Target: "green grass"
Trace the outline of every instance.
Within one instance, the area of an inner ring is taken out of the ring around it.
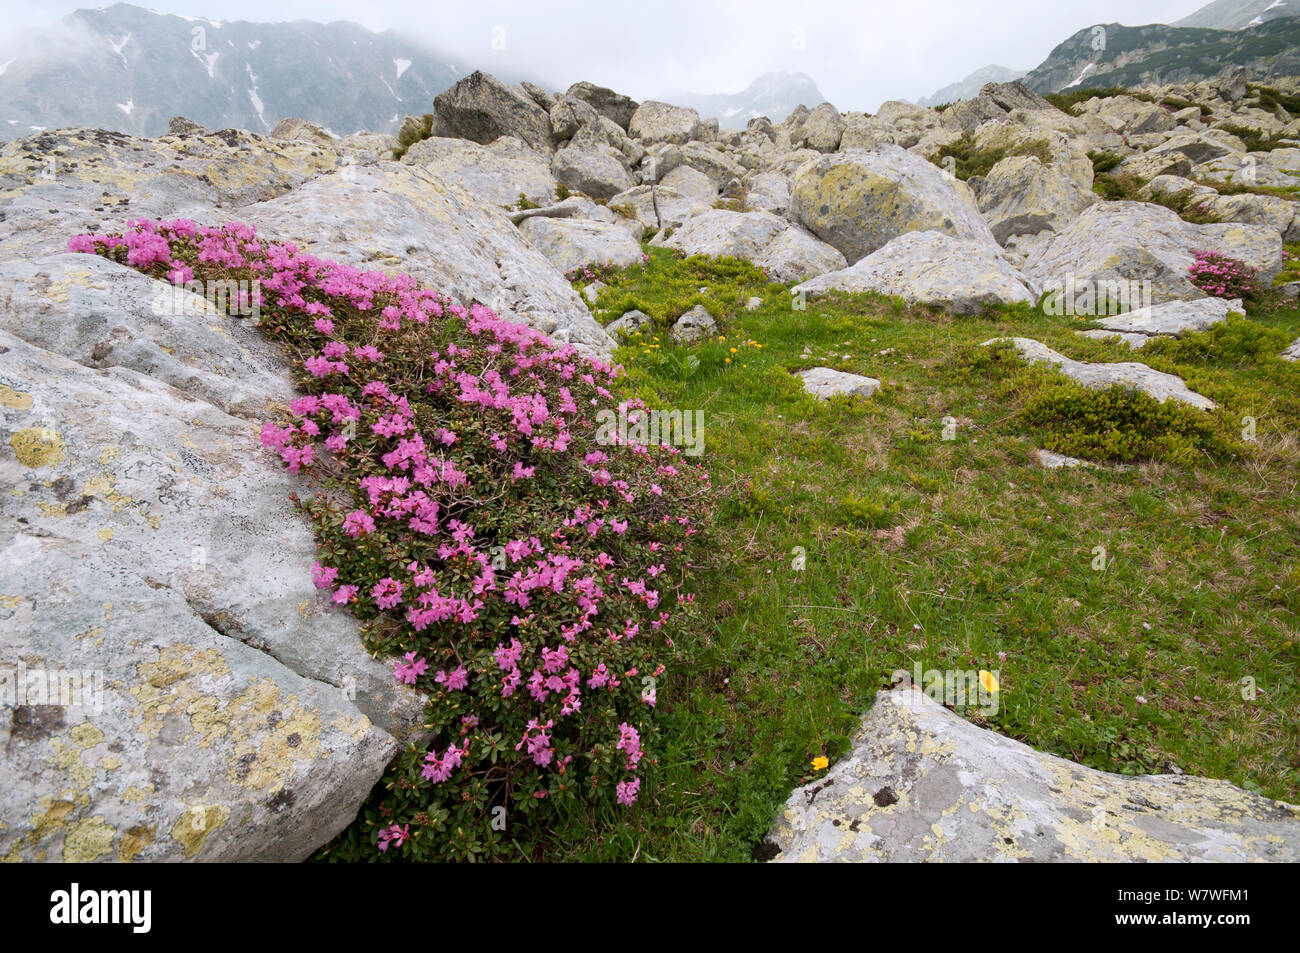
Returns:
[[[1235,136],[1244,143],[1248,152],[1269,151],[1286,146],[1283,135],[1271,136],[1267,133],[1255,128],[1229,123],[1225,123],[1216,127]]]
[[[400,161],[411,146],[420,141],[431,138],[435,114],[422,114],[420,126],[416,129],[399,132],[399,146],[393,150],[393,158]]]
[[[1300,185],[1292,186],[1272,186],[1252,185],[1230,182],[1222,184],[1202,179],[1201,183],[1217,189],[1222,195],[1247,194],[1253,194],[1273,196],[1295,201],[1300,201]]]
[[[1218,223],[1222,219],[1207,209],[1203,198],[1190,189],[1173,193],[1154,193],[1148,197],[1142,195],[1141,191],[1150,180],[1130,173],[1118,171],[1114,166],[1110,166],[1112,171],[1101,172],[1094,177],[1093,191],[1108,201],[1124,200],[1133,201],[1143,201],[1161,205],[1172,210],[1186,221],[1197,224]],[[1094,166],[1108,163],[1104,159],[1094,159]]]
[[[1212,111],[1208,106],[1177,97],[1172,96],[1168,96],[1160,100],[1160,104],[1176,111],[1194,107],[1200,110],[1201,118],[1203,119],[1212,116]]]
[[[1247,84],[1248,92],[1256,98],[1260,108],[1271,111],[1280,105],[1293,117],[1300,115],[1300,95],[1288,95],[1274,88],[1255,84]]]
[[[1287,256],[1282,268],[1275,280],[1275,286],[1295,281],[1300,281],[1300,242],[1285,244],[1284,250]]]
[[[937,165],[944,166],[944,158],[954,158],[955,176],[964,181],[974,176],[985,176],[1002,159],[1009,156],[1034,156],[1045,165],[1051,165],[1053,161],[1049,143],[1040,139],[1026,141],[1009,149],[999,148],[977,148],[972,134],[967,133],[955,142],[941,147],[930,159]]]
[[[1088,88],[1073,90],[1067,93],[1049,93],[1044,98],[1062,111],[1075,116],[1080,115],[1079,105],[1093,98],[1109,98],[1124,95],[1149,103],[1157,102],[1151,94],[1131,90],[1121,86],[1106,87]]]
[[[1115,168],[1123,161],[1123,157],[1112,153],[1101,151],[1089,151],[1088,156],[1093,165],[1094,174],[1100,174],[1108,172]]]
[[[656,780],[616,834],[592,843],[588,817],[576,815],[553,832],[553,859],[748,860],[792,788],[818,775],[810,760],[843,755],[861,715],[897,668],[1001,669],[1001,710],[987,722],[972,709],[965,716],[1026,743],[1103,770],[1133,773],[1180,771],[1228,780],[1291,802],[1300,801],[1300,515],[1295,496],[1300,459],[1300,366],[1277,360],[1279,348],[1300,334],[1300,311],[1271,306],[1254,309],[1250,319],[1144,349],[1137,358],[1125,345],[1076,336],[1083,322],[1019,306],[961,319],[874,295],[820,297],[796,311],[788,290],[742,262],[689,259],[651,248],[647,265],[604,276],[604,319],[634,306],[654,316],[659,329],[615,355],[629,370],[629,388],[662,407],[705,411],[705,461],[724,496],[708,562],[697,569],[704,622],[678,639],[684,659],[660,683],[663,736]],[[1223,407],[1206,415],[1071,387],[1049,372],[980,342],[1008,335],[1031,336],[1074,358],[1111,361],[1140,359],[1184,378]],[[820,402],[803,394],[793,371],[821,365],[880,378],[885,385],[873,399]],[[1065,438],[1094,441],[1100,454],[1132,464],[1129,469],[1043,471],[1032,451]],[[659,330],[694,303],[705,303],[721,324],[719,336],[687,348],[673,347]],[[1261,693],[1244,701],[1242,679],[1253,679]],[[1255,419],[1255,440],[1241,439],[1247,416]],[[1105,549],[1106,569],[1094,570],[1099,546]],[[753,312],[743,309],[750,295],[764,300]]]

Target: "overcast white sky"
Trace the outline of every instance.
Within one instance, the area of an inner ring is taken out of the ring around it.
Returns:
[[[821,0],[464,0],[152,0],[138,4],[165,12],[223,20],[348,20],[419,37],[490,72],[495,64],[537,75],[558,89],[585,78],[643,99],[682,89],[700,93],[737,92],[763,73],[776,70],[805,71],[839,109],[875,109],[883,99],[922,97],[990,62],[1022,70],[1038,65],[1055,45],[1077,30],[1098,23],[1164,23],[1186,16],[1208,0]],[[46,25],[86,3],[73,0],[6,0],[0,36],[24,27]],[[493,32],[504,41],[505,50],[493,48]]]

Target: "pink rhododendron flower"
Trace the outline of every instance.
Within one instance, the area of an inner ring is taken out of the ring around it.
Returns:
[[[355,510],[348,513],[344,520],[344,529],[347,534],[352,537],[370,533],[375,530],[375,524],[373,518],[362,510]]]
[[[411,685],[415,684],[418,677],[428,670],[428,662],[423,657],[416,659],[416,652],[409,652],[404,657],[404,661],[395,662],[394,673],[398,681]]]
[[[410,836],[410,829],[409,824],[401,826],[394,824],[389,827],[380,830],[378,834],[378,850],[385,853],[389,846],[401,847]]]
[[[630,806],[636,802],[642,780],[638,777],[629,782],[619,782],[616,787],[617,801],[620,805]]]

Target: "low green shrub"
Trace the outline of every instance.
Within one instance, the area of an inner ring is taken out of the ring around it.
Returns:
[[[1160,402],[1143,393],[1118,387],[1091,389],[1063,380],[1029,396],[1021,411],[1021,420],[1041,433],[1044,447],[1051,451],[1091,460],[1133,462],[1151,459],[1183,464],[1191,463],[1202,450],[1230,456],[1237,448],[1220,420],[1213,415],[1173,400]]]
[[[421,123],[415,131],[409,129],[401,131],[398,136],[399,146],[393,150],[393,159],[401,160],[410,147],[417,142],[431,137],[434,120],[434,114],[424,114],[421,118]]]

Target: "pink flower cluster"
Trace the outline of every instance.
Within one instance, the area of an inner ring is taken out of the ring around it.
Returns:
[[[1207,295],[1228,298],[1246,298],[1255,293],[1256,270],[1242,262],[1216,252],[1200,250],[1194,252],[1195,260],[1188,270],[1191,282]]]
[[[292,473],[309,472],[328,489],[309,504],[326,552],[311,570],[315,587],[365,620],[383,620],[381,649],[395,655],[394,679],[428,693],[435,739],[418,766],[424,781],[450,787],[481,772],[491,738],[510,739],[531,771],[527,792],[540,799],[548,795],[547,780],[616,752],[599,774],[640,770],[644,725],[656,703],[654,688],[644,689],[637,668],[661,674],[665,667],[652,655],[673,643],[662,636],[686,540],[697,532],[687,501],[710,490],[707,473],[681,459],[677,448],[594,447],[595,411],[617,403],[609,388],[621,372],[476,304],[465,308],[403,276],[365,271],[313,258],[289,243],[262,242],[248,225],[204,227],[183,221],[133,221],[124,236],[76,236],[69,250],[101,254],[159,277],[181,282],[199,274],[257,279],[276,331],[301,359],[303,393],[290,403],[291,418],[262,424],[260,439]],[[624,775],[615,788],[620,805],[636,802],[642,778]],[[379,834],[379,851],[405,843],[410,829],[393,824]],[[694,597],[677,592],[676,606],[693,604]]]

